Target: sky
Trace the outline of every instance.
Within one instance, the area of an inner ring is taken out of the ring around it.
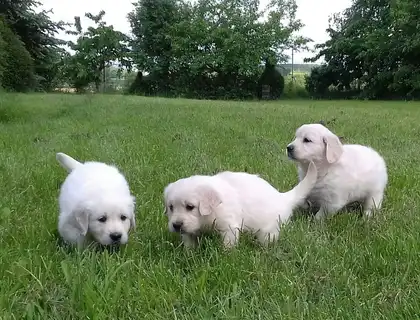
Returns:
[[[80,16],[82,21],[83,28],[89,26],[89,20],[84,17],[85,12],[90,12],[96,15],[101,9],[106,12],[104,19],[108,25],[113,25],[115,29],[128,34],[130,33],[130,26],[127,19],[127,14],[133,9],[132,0],[41,0],[44,9],[52,9],[53,13],[51,16],[53,20],[62,20],[68,22],[74,22],[74,16]],[[328,17],[334,13],[342,11],[351,5],[351,0],[296,0],[298,7],[297,18],[301,20],[306,26],[298,33],[314,40],[314,43],[320,43],[325,42],[328,38],[325,30],[328,26]],[[309,52],[300,52],[294,54],[294,63],[303,63],[304,57],[311,57],[313,54]],[[59,33],[59,38],[70,40],[69,36],[63,33]],[[268,0],[262,0],[261,5],[267,4]]]

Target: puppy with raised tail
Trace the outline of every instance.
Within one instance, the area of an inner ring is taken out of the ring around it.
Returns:
[[[266,181],[257,175],[240,172],[222,172],[213,176],[197,175],[181,179],[166,186],[164,192],[165,212],[168,217],[169,231],[181,233],[183,244],[188,247],[193,246],[197,243],[197,237],[206,229],[213,227],[221,234],[225,248],[229,248],[236,245],[241,230],[255,232],[258,240],[263,244],[267,244],[278,239],[280,224],[286,223],[292,215],[293,209],[303,202],[316,182],[317,176],[316,166],[310,164],[305,178],[289,192],[281,193]]]
[[[96,242],[103,245],[118,245],[127,243],[129,230],[135,227],[135,216],[134,211],[135,199],[131,194],[126,179],[116,167],[98,162],[88,162],[82,163],[63,153],[57,153],[56,158],[59,163],[69,173],[61,187],[59,198],[59,205],[60,211],[58,225],[59,234],[68,243],[76,245],[80,248],[92,242]]]
[[[387,170],[385,162],[381,155],[370,147],[354,144],[347,144],[343,145],[335,134],[321,124],[305,124],[296,130],[295,139],[287,147],[287,153],[289,158],[297,162],[299,181],[305,176],[310,162],[315,163],[318,171],[318,181],[306,200],[318,210],[315,216],[318,220],[335,213],[352,202],[362,202],[365,215],[371,216],[372,210],[381,208],[385,190],[388,180]]]

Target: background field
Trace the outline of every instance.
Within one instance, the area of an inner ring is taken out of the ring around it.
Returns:
[[[195,101],[96,95],[9,95],[0,96],[0,168],[1,172],[0,233],[0,319],[7,319],[349,319],[415,319],[420,313],[420,227],[419,208],[420,173],[418,169],[420,103],[301,101],[255,103]],[[300,124],[322,120],[328,121],[328,126],[347,141],[371,145],[383,154],[389,166],[389,187],[382,212],[369,221],[355,214],[337,216],[323,224],[313,222],[299,213],[292,223],[285,228],[277,245],[267,249],[261,248],[248,237],[243,237],[238,248],[229,253],[224,252],[217,237],[207,238],[197,251],[188,253],[181,247],[178,236],[167,231],[167,221],[163,214],[162,191],[166,184],[179,178],[198,173],[209,174],[222,170],[243,170],[260,174],[283,192],[296,184],[296,167],[286,159],[284,149]],[[117,164],[125,174],[137,199],[137,229],[124,249],[117,253],[87,251],[80,253],[60,247],[56,235],[58,189],[66,175],[54,158],[59,150],[82,160],[96,160]]]

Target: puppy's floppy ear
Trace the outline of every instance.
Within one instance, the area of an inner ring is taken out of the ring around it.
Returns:
[[[131,196],[131,203],[130,205],[132,206],[130,222],[130,229],[131,227],[134,231],[136,229],[135,212],[135,208],[136,198],[133,196]]]
[[[336,135],[332,134],[329,134],[323,138],[323,141],[325,145],[326,155],[327,162],[331,164],[334,163],[339,160],[343,152],[343,148],[342,144],[340,140]]]
[[[79,229],[80,233],[84,236],[87,234],[89,223],[89,210],[85,208],[80,207],[75,210],[75,211],[73,215],[74,219],[74,223],[73,223],[76,228]]]
[[[217,206],[222,203],[222,202],[221,198],[219,194],[215,189],[210,186],[206,185],[202,185],[200,186],[199,186],[197,191],[199,196],[199,213],[203,216],[210,215]]]
[[[130,219],[130,228],[134,230],[136,229],[135,215],[134,212],[133,212]]]
[[[164,197],[164,215],[167,215],[168,212],[166,211],[168,210],[167,206],[167,202],[166,200],[170,191],[170,189],[173,184],[174,183],[169,183],[164,189],[163,195]]]
[[[172,186],[173,186],[173,183],[169,183],[164,189],[163,195],[164,199],[165,204],[166,202],[166,200],[168,196]]]

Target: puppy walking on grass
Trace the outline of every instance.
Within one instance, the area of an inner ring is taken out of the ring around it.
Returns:
[[[127,243],[129,230],[135,227],[135,217],[134,213],[135,199],[130,193],[129,187],[125,178],[116,167],[98,162],[86,162],[82,164],[64,153],[57,153],[56,158],[61,165],[69,173],[60,190],[59,201],[60,212],[58,226],[58,230],[62,238],[68,243],[76,245],[81,248],[93,241],[104,245],[117,245]]]
[[[307,201],[318,210],[315,216],[318,220],[336,212],[352,202],[362,202],[366,216],[371,216],[372,210],[381,208],[385,190],[388,180],[386,164],[381,155],[370,147],[354,144],[343,145],[338,137],[323,125],[319,124],[306,124],[297,129],[294,140],[287,147],[287,155],[298,164],[299,181],[303,178],[310,162],[315,163],[318,171],[318,181],[308,197]]]
[[[240,172],[222,172],[213,176],[206,176],[198,175],[185,178],[169,184],[164,190],[165,212],[169,219],[169,231],[181,233],[182,241],[186,247],[196,246],[198,236],[206,229],[213,227],[220,233],[223,239],[224,246],[228,248],[235,246],[238,240],[240,230],[255,232],[258,240],[263,244],[278,240],[280,224],[286,223],[293,213],[293,209],[303,202],[316,182],[317,176],[317,171],[314,164],[310,164],[305,178],[293,189],[282,194],[266,181],[257,175]]]

